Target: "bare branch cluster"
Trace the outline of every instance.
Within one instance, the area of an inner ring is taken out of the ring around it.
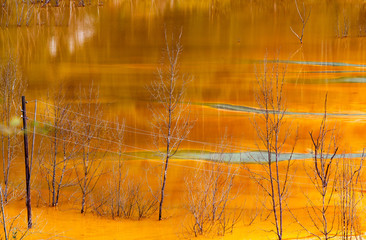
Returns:
[[[140,220],[152,216],[158,209],[158,200],[156,197],[157,193],[152,193],[147,185],[147,183],[133,178],[126,175],[123,179],[113,178],[108,183],[106,187],[103,187],[103,190],[93,195],[92,206],[93,211],[98,215],[111,217],[112,219],[121,218]]]
[[[224,151],[223,150],[211,155],[211,161],[206,163],[202,166],[204,171],[196,170],[193,176],[187,177],[185,180],[187,191],[185,199],[186,207],[189,213],[187,221],[184,226],[187,232],[195,236],[214,233],[222,236],[233,231],[233,229],[240,219],[242,214],[242,209],[230,208],[230,203],[234,200],[236,196],[233,191],[234,178],[239,169],[237,165],[231,163],[230,159],[225,158]]]
[[[294,141],[290,142],[291,128],[287,126],[285,121],[286,107],[283,90],[286,71],[286,67],[281,67],[278,61],[270,64],[264,58],[263,69],[257,72],[257,77],[258,91],[256,96],[257,106],[261,109],[261,113],[253,122],[260,144],[258,144],[259,153],[258,157],[253,157],[255,161],[259,163],[264,173],[259,174],[247,168],[252,178],[261,188],[269,198],[269,202],[262,203],[265,208],[270,211],[273,217],[273,224],[275,228],[274,232],[279,240],[283,238],[283,215],[285,208],[285,201],[288,196],[290,181],[290,173],[292,156],[296,143],[297,137],[296,135]],[[282,154],[287,149],[290,153],[288,159],[282,159]],[[279,162],[284,160],[282,164]]]
[[[349,158],[343,157],[341,161],[337,187],[337,192],[339,196],[338,202],[339,210],[339,217],[340,235],[342,240],[362,239],[361,234],[361,221],[360,217],[361,213],[359,208],[361,204],[363,197],[363,188],[362,183],[360,180],[362,172],[363,163],[364,159],[364,153],[359,161]]]
[[[77,127],[72,120],[77,117],[69,111],[72,109],[70,103],[66,102],[65,93],[62,86],[57,91],[52,94],[50,102],[53,102],[53,107],[46,106],[41,121],[46,123],[51,120],[50,124],[44,126],[43,130],[54,137],[50,138],[43,137],[40,145],[42,146],[43,151],[37,155],[38,157],[39,170],[41,175],[45,180],[47,184],[49,204],[50,206],[55,207],[58,205],[61,193],[64,188],[73,186],[78,183],[73,175],[74,168],[71,164],[71,160],[75,159],[81,148],[78,144],[79,140],[73,133]]]
[[[21,141],[21,140],[17,134],[19,132],[20,116],[18,109],[20,105],[21,96],[25,90],[26,84],[23,78],[16,59],[12,56],[9,56],[6,62],[0,66],[0,97],[1,103],[0,116],[1,148],[2,170],[3,181],[2,184],[3,188],[2,190],[4,203],[7,203],[11,195],[16,192],[16,185],[11,186],[10,177],[12,164],[18,153]]]
[[[77,182],[81,195],[81,213],[84,213],[86,210],[88,198],[95,188],[100,178],[103,174],[102,163],[102,159],[106,154],[95,149],[100,145],[100,141],[96,139],[102,135],[104,128],[104,123],[102,120],[103,112],[101,104],[99,101],[99,89],[95,88],[92,83],[88,89],[80,89],[79,99],[77,107],[80,114],[78,121],[85,123],[80,127],[79,132],[82,133],[79,137],[79,141],[83,143],[80,151],[81,153],[81,157],[80,161],[74,163]]]
[[[327,104],[327,97],[326,95],[324,106],[324,115],[317,134],[316,136],[312,131],[309,133],[313,146],[313,161],[311,170],[307,173],[319,196],[318,199],[307,197],[309,205],[307,208],[307,212],[314,227],[316,228],[317,232],[310,231],[306,228],[309,233],[320,239],[328,239],[332,238],[336,235],[335,231],[337,231],[336,220],[336,211],[331,212],[331,207],[334,202],[337,183],[338,159],[335,158],[339,147],[337,141],[337,136],[334,128],[329,128],[327,121],[327,112],[326,108]]]

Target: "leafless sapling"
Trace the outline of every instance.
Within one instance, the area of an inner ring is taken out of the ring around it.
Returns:
[[[103,131],[104,122],[101,118],[103,113],[99,99],[99,90],[92,85],[91,85],[86,89],[80,90],[80,97],[77,108],[79,113],[77,122],[81,123],[78,128],[78,132],[81,133],[78,138],[78,142],[82,144],[81,153],[81,159],[80,164],[74,166],[77,180],[81,195],[81,213],[85,213],[89,196],[93,191],[103,173],[102,164],[102,159],[106,152],[97,151],[103,143],[100,139]]]
[[[234,179],[238,172],[239,166],[236,164],[231,163],[231,153],[225,153],[225,150],[220,150],[211,155],[211,161],[202,164],[202,167],[196,170],[193,176],[187,177],[185,181],[187,192],[185,200],[186,206],[189,213],[188,218],[188,222],[183,226],[189,233],[193,233],[195,236],[212,233],[223,236],[228,232],[232,232],[234,227],[238,222],[241,216],[242,210],[238,209],[230,208],[231,203],[235,199],[236,195],[233,191]]]
[[[327,104],[327,95],[325,101],[325,107],[324,114],[317,133],[309,132],[310,138],[312,143],[313,153],[312,162],[310,167],[305,167],[306,172],[316,191],[318,198],[311,196],[306,196],[309,205],[306,208],[307,214],[310,219],[310,226],[303,224],[299,219],[295,217],[298,223],[310,234],[314,237],[327,240],[333,238],[337,235],[337,219],[336,210],[331,207],[335,205],[335,201],[338,173],[338,160],[336,156],[339,147],[338,146],[336,130],[335,128],[329,128],[327,121],[327,112],[326,108]]]
[[[364,158],[364,154],[363,153],[359,161],[350,157],[343,156],[340,160],[341,162],[339,172],[337,188],[337,192],[339,197],[338,201],[339,215],[340,234],[342,240],[361,239],[361,222],[360,215],[361,213],[359,209],[361,202],[363,198],[363,191],[361,179],[362,170]]]
[[[65,93],[62,87],[59,88],[61,89],[51,95],[52,105],[48,105],[45,109],[46,113],[44,115],[45,117],[42,121],[44,129],[48,129],[47,134],[51,136],[46,139],[50,142],[42,142],[44,150],[48,149],[46,157],[39,157],[39,163],[41,174],[45,179],[48,187],[49,195],[49,202],[50,206],[55,207],[58,205],[62,189],[77,184],[72,174],[73,168],[69,162],[76,157],[81,148],[77,142],[78,140],[76,125],[73,120],[75,119],[75,114],[72,113],[71,106],[66,100]]]
[[[150,84],[149,90],[153,103],[149,107],[152,113],[152,124],[154,131],[154,143],[164,161],[162,173],[161,190],[159,204],[159,220],[162,220],[162,214],[166,183],[169,160],[173,157],[178,150],[183,140],[186,138],[193,126],[190,115],[189,108],[190,104],[183,101],[186,88],[186,84],[192,79],[184,75],[179,70],[179,60],[183,49],[181,43],[182,30],[176,40],[173,35],[170,40],[165,30],[165,59],[166,63],[161,66],[158,70],[158,78]]]
[[[273,231],[279,240],[283,239],[283,217],[286,201],[291,180],[290,176],[292,164],[292,157],[297,139],[297,134],[293,135],[293,139],[290,139],[291,133],[291,126],[286,124],[285,116],[286,114],[286,106],[284,96],[284,83],[286,71],[286,66],[281,67],[277,61],[269,65],[265,58],[262,71],[257,72],[257,77],[258,91],[256,95],[256,102],[261,112],[255,117],[253,123],[259,140],[258,149],[258,156],[251,156],[261,167],[263,171],[260,174],[248,168],[250,175],[269,198],[269,202],[263,202],[265,208],[270,211],[272,218],[272,222],[275,229]],[[284,155],[286,146],[288,155]]]
[[[114,164],[112,171],[112,178],[109,183],[110,187],[110,201],[109,203],[110,207],[110,211],[112,218],[121,216],[123,207],[122,204],[122,200],[121,196],[123,195],[123,186],[125,182],[128,171],[124,168],[123,155],[125,148],[123,144],[124,138],[124,122],[122,123],[117,123],[116,128],[112,133],[117,141],[117,164]]]

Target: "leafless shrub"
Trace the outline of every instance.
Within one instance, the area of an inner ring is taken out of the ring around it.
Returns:
[[[64,89],[61,87],[51,96],[53,104],[46,107],[43,119],[41,120],[42,124],[37,127],[42,128],[50,137],[42,140],[42,152],[47,156],[38,156],[39,169],[47,184],[49,199],[49,205],[55,207],[58,205],[62,190],[67,187],[72,186],[76,184],[76,180],[73,175],[74,168],[70,163],[78,154],[81,148],[77,141],[79,136],[75,136],[75,132],[77,132],[77,125],[71,120],[76,118],[71,111],[71,105],[66,102]]]
[[[129,215],[131,216],[135,215],[137,218],[139,220],[143,218],[148,217],[155,213],[158,208],[158,201],[154,194],[152,194],[147,188],[143,189],[142,184],[141,182],[136,183],[132,181],[131,183],[131,181],[127,183],[127,192],[129,196],[126,196],[125,199],[130,199],[127,201],[125,201],[129,204],[125,204],[124,209],[129,209],[132,207],[128,206],[132,203],[134,203],[134,211],[132,211],[133,215],[132,215],[130,211]]]
[[[85,212],[87,207],[88,197],[94,190],[103,172],[102,165],[102,159],[105,155],[105,153],[98,150],[104,144],[100,139],[103,132],[104,123],[102,120],[102,116],[103,112],[99,100],[99,91],[91,84],[88,89],[80,92],[78,106],[78,114],[77,122],[84,123],[79,126],[78,132],[79,132],[77,143],[78,141],[82,146],[80,151],[81,155],[80,161],[73,161],[77,182],[81,195],[81,213]]]
[[[158,205],[158,198],[156,197],[156,193],[152,193],[147,183],[128,176],[128,168],[126,168],[123,157],[125,145],[123,144],[124,138],[124,123],[117,123],[116,127],[107,131],[110,136],[113,136],[115,146],[117,150],[116,154],[118,159],[113,159],[112,171],[108,173],[107,184],[98,189],[97,194],[90,194],[91,202],[90,207],[97,215],[115,218],[126,218],[139,220],[143,218],[149,217],[156,212]],[[96,182],[99,179],[95,179]]]
[[[357,161],[351,158],[346,158],[345,156],[341,159],[340,170],[338,178],[337,191],[339,198],[338,202],[340,217],[339,216],[340,234],[342,240],[361,239],[361,222],[360,215],[359,206],[363,198],[363,192],[361,180],[361,177],[364,158],[364,153],[359,161]]]
[[[230,162],[231,158],[222,151],[212,155],[211,162],[206,163],[199,169],[195,171],[194,175],[185,179],[185,181],[187,192],[185,199],[186,207],[189,213],[187,220],[183,226],[188,233],[195,236],[214,233],[222,236],[229,232],[233,231],[234,227],[240,219],[242,214],[242,209],[230,208],[230,203],[234,200],[236,196],[233,192],[234,179],[238,171],[238,166]]]
[[[124,151],[124,147],[123,143],[124,137],[124,122],[121,124],[117,124],[115,131],[111,131],[114,136],[114,139],[117,139],[118,151],[117,167],[115,167],[116,164],[113,165],[112,178],[109,183],[110,189],[110,200],[109,204],[110,208],[110,211],[112,218],[121,216],[122,210],[121,195],[123,194],[122,189],[126,179],[128,171],[124,166],[122,155]]]
[[[146,183],[129,177],[125,176],[121,181],[109,182],[108,186],[100,191],[98,193],[93,199],[93,211],[99,215],[115,218],[122,218],[139,220],[145,218],[152,216],[158,210],[158,200],[155,195],[150,192],[148,187],[146,187]],[[114,185],[116,182],[120,185]]]

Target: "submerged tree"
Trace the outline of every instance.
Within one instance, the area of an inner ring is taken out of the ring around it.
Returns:
[[[76,180],[72,177],[73,166],[71,166],[70,161],[75,158],[80,149],[80,147],[77,142],[78,139],[74,132],[76,132],[76,124],[72,121],[75,117],[71,110],[71,105],[66,101],[64,89],[61,86],[60,89],[51,96],[52,105],[47,105],[45,112],[45,119],[43,119],[44,128],[47,129],[50,136],[47,141],[42,141],[42,147],[47,156],[39,157],[39,164],[42,175],[46,181],[49,194],[49,202],[50,206],[55,207],[58,205],[62,189],[76,184]]]
[[[162,220],[162,213],[169,159],[175,155],[184,139],[186,138],[193,126],[190,116],[189,109],[189,104],[184,102],[184,95],[186,88],[186,84],[192,79],[180,73],[179,68],[179,58],[182,52],[181,38],[182,31],[176,40],[173,35],[170,40],[165,30],[165,63],[158,70],[158,79],[153,81],[149,89],[153,104],[149,106],[152,113],[152,124],[154,131],[154,143],[164,161],[162,176],[160,197],[159,204],[159,220]]]
[[[362,154],[361,159],[358,161],[354,159],[343,157],[341,161],[337,187],[337,192],[339,196],[338,204],[339,210],[339,220],[341,240],[361,239],[361,224],[359,207],[361,202],[363,198],[363,191],[361,179],[362,170],[364,158],[364,154]]]
[[[338,149],[337,140],[335,132],[335,129],[330,129],[327,125],[327,114],[326,110],[327,100],[326,96],[324,115],[319,128],[319,133],[315,136],[312,131],[309,133],[313,144],[313,160],[312,175],[311,179],[316,189],[320,196],[320,206],[315,205],[313,200],[309,199],[311,207],[308,212],[313,224],[321,234],[313,233],[314,236],[321,237],[326,240],[332,238],[332,231],[334,230],[336,219],[335,212],[332,214],[329,207],[334,199],[334,194],[336,186],[338,164],[335,158]],[[319,217],[319,212],[321,216]]]
[[[298,218],[294,216],[298,224],[304,228],[308,233],[317,238],[327,240],[336,237],[338,231],[337,226],[337,210],[331,208],[335,203],[338,174],[338,160],[336,156],[338,149],[337,136],[334,128],[329,128],[327,121],[327,113],[326,109],[327,101],[327,95],[325,101],[325,106],[324,115],[317,133],[309,132],[313,147],[313,159],[310,167],[305,167],[306,172],[316,191],[318,198],[313,195],[311,197],[306,195],[308,203],[306,210],[307,214],[310,219],[309,224],[302,223]],[[311,230],[310,224],[315,230]]]
[[[254,121],[255,130],[260,141],[258,148],[260,153],[258,157],[253,156],[254,160],[258,162],[262,168],[264,173],[259,174],[252,170],[248,169],[253,179],[269,197],[269,202],[264,202],[264,207],[268,209],[272,214],[275,230],[273,230],[279,240],[283,239],[283,216],[285,208],[285,203],[288,193],[290,182],[290,175],[292,155],[296,144],[297,136],[295,137],[294,141],[290,142],[291,129],[286,126],[285,116],[286,114],[286,108],[283,91],[286,68],[281,69],[278,61],[270,65],[265,58],[262,72],[258,72],[256,77],[259,89],[256,98],[257,104],[261,112],[258,117]],[[285,158],[284,152],[286,145],[289,146],[287,150],[290,154]],[[283,160],[282,164],[279,162]]]
[[[87,205],[88,198],[96,186],[102,174],[102,159],[105,153],[98,151],[102,142],[100,141],[103,129],[104,123],[102,119],[102,111],[101,104],[99,101],[99,91],[92,85],[87,89],[80,92],[80,98],[78,104],[78,122],[82,123],[78,128],[79,135],[78,136],[78,141],[82,146],[80,151],[81,153],[81,159],[78,165],[75,164],[75,170],[78,184],[81,194],[81,213],[85,213]]]
[[[189,211],[188,220],[184,226],[188,233],[192,233],[196,236],[206,234],[213,233],[224,236],[227,232],[232,232],[234,227],[240,219],[242,211],[234,208],[230,208],[230,204],[234,200],[236,196],[233,192],[234,180],[238,172],[238,165],[231,163],[232,153],[225,153],[226,147],[227,145],[225,137],[222,143],[223,149],[218,149],[217,153],[212,154],[210,162],[204,163],[202,169],[197,169],[193,176],[186,177],[185,182],[187,190],[185,201],[186,208]]]
[[[5,203],[9,200],[10,188],[10,171],[13,160],[16,158],[20,142],[18,135],[14,131],[18,121],[16,116],[20,117],[20,112],[18,109],[21,102],[21,97],[25,89],[25,83],[16,60],[10,55],[7,62],[0,66],[0,92],[1,110],[0,108],[1,123],[4,129],[1,132],[1,143],[3,179],[3,188],[2,192],[3,196],[3,200]]]

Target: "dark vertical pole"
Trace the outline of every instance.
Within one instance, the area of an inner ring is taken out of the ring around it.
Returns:
[[[28,229],[32,228],[32,222],[31,205],[30,186],[30,169],[29,165],[28,146],[27,126],[26,107],[26,105],[25,96],[22,96],[22,113],[23,121],[24,141],[24,145],[25,163],[26,183],[26,202],[28,221]]]

